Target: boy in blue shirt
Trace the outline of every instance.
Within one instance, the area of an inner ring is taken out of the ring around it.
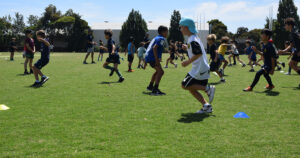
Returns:
[[[257,52],[253,51],[251,43],[252,43],[249,39],[248,41],[247,39],[246,44],[247,49],[246,47],[246,53],[248,56],[251,69],[250,72],[255,72],[253,65],[257,65],[261,66],[261,65],[257,63],[257,60],[256,53]]]
[[[92,40],[94,39],[93,35],[93,31],[91,30],[88,31],[87,42],[87,53],[84,60],[83,64],[87,64],[87,63],[86,61],[90,54],[91,54],[92,64],[95,64],[94,59],[94,46],[96,43]]]
[[[40,48],[41,54],[41,58],[34,64],[33,68],[33,72],[36,80],[32,87],[37,87],[42,86],[45,82],[49,80],[49,77],[45,76],[41,71],[41,69],[49,63],[50,55],[50,44],[48,40],[47,38],[46,40],[46,35],[44,31],[43,30],[39,30],[41,31],[36,32],[36,36],[38,41],[41,42],[41,50]],[[41,77],[41,81],[39,81],[39,74]]]
[[[158,30],[158,34],[160,34],[154,38],[149,45],[149,46],[146,53],[145,58],[146,63],[149,63],[152,68],[156,70],[155,71],[152,76],[149,86],[148,85],[147,90],[152,91],[151,95],[156,95],[154,96],[162,95],[166,95],[166,94],[160,91],[159,88],[159,84],[164,72],[160,63],[161,61],[162,53],[165,47],[166,40],[165,39],[168,35],[168,28],[165,26],[159,26]]]
[[[134,39],[131,35],[130,40],[130,42],[129,42],[127,50],[128,48],[128,72],[134,72],[134,70],[132,70],[132,65],[134,58],[135,48],[134,43]]]
[[[118,69],[118,65],[120,64],[120,59],[119,55],[116,51],[116,48],[115,43],[112,39],[112,34],[113,36],[112,30],[109,29],[104,31],[105,37],[107,40],[107,47],[101,46],[100,45],[100,49],[102,49],[109,52],[109,56],[106,60],[106,61],[103,65],[104,68],[107,69],[111,70],[111,74],[110,72],[109,76],[112,76],[115,71],[119,77],[119,82],[123,82],[124,80],[124,78]],[[114,64],[114,67],[109,66],[110,63]]]

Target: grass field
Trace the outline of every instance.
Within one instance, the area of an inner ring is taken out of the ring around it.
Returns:
[[[149,66],[147,70],[137,70],[132,73],[127,73],[127,61],[122,62],[120,69],[126,79],[123,84],[113,83],[118,80],[118,76],[108,77],[109,71],[102,68],[102,63],[82,65],[84,54],[66,53],[57,53],[51,54],[50,63],[42,71],[51,78],[43,87],[36,89],[28,87],[35,81],[33,75],[23,76],[23,60],[21,54],[17,54],[14,62],[7,61],[9,53],[0,53],[0,103],[8,106],[12,109],[5,111],[0,111],[0,157],[120,157],[151,157],[155,158],[194,157],[300,157],[300,90],[296,88],[299,84],[299,77],[294,71],[292,76],[287,76],[277,71],[272,79],[276,87],[272,92],[265,92],[264,87],[267,84],[263,76],[253,92],[249,93],[242,92],[253,80],[255,73],[248,72],[249,67],[243,69],[240,65],[227,68],[225,72],[227,82],[223,84],[218,84],[219,79],[212,73],[209,82],[216,85],[216,95],[213,103],[214,111],[213,115],[198,115],[192,114],[200,109],[200,105],[188,92],[181,89],[181,82],[190,68],[167,68],[160,87],[168,95],[159,97],[150,96],[144,93],[153,71]],[[237,119],[232,116],[241,111],[246,112],[251,119]],[[282,56],[280,60],[286,61],[286,57]],[[168,57],[164,55],[164,61]],[[39,58],[37,54],[35,61]]]

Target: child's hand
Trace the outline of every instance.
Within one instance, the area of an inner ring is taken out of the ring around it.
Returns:
[[[274,74],[274,70],[273,68],[270,72],[271,76],[272,75]]]
[[[181,65],[184,67],[188,66],[190,64],[189,61],[184,61],[184,63],[183,61]]]
[[[251,48],[255,53],[257,50],[258,49],[254,46],[252,46]]]
[[[185,44],[183,44],[182,47],[182,49],[186,51],[188,48],[189,47]]]

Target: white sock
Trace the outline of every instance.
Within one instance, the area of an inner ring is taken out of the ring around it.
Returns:
[[[205,90],[206,92],[210,90],[210,86],[207,85]]]
[[[206,106],[210,106],[209,102],[208,104],[207,102],[205,105],[204,103],[204,108]]]

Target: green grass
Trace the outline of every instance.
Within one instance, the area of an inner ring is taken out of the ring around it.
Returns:
[[[51,78],[43,87],[36,89],[28,87],[35,81],[33,75],[23,76],[23,59],[20,54],[17,54],[14,62],[7,61],[8,53],[0,53],[0,104],[4,104],[12,108],[7,111],[0,111],[0,157],[119,157],[151,157],[155,158],[162,157],[287,157],[300,157],[300,105],[299,101],[300,91],[295,88],[299,83],[299,77],[294,71],[292,76],[287,76],[277,71],[272,79],[276,87],[272,93],[266,93],[264,89],[267,81],[262,77],[254,92],[245,93],[241,90],[251,84],[255,74],[248,72],[249,68],[241,68],[241,66],[228,67],[225,72],[228,76],[226,84],[216,84],[217,89],[213,105],[214,113],[210,116],[200,116],[192,114],[200,109],[200,105],[188,92],[181,89],[181,82],[190,68],[172,68],[166,69],[160,88],[168,94],[159,98],[143,94],[153,71],[149,66],[147,70],[137,70],[133,73],[127,73],[127,62],[122,62],[120,69],[126,79],[122,84],[116,83],[102,84],[106,82],[118,81],[117,76],[109,77],[109,72],[101,67],[102,63],[83,65],[82,61],[85,54],[65,53],[66,54],[57,53],[51,54],[50,63],[42,71]],[[233,115],[241,111],[246,112],[251,119],[234,119]],[[211,73],[210,83],[218,82],[218,77]],[[138,64],[135,58],[134,68]],[[40,57],[36,56],[35,61]],[[280,59],[285,60],[286,56]]]

